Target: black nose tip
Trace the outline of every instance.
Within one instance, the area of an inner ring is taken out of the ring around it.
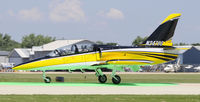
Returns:
[[[46,56],[44,57],[43,57],[35,59],[25,62],[15,65],[15,67],[29,63],[37,61],[44,59],[46,59],[50,57]]]

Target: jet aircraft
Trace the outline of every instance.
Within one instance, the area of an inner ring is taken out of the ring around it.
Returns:
[[[79,69],[83,72],[85,69],[94,70],[97,76],[100,83],[105,83],[107,80],[107,76],[102,72],[101,68],[107,68],[113,70],[111,75],[113,84],[120,84],[121,80],[120,76],[115,73],[118,71],[123,71],[123,67],[130,67],[134,68],[134,66],[154,65],[168,62],[176,59],[178,55],[174,52],[174,48],[172,42],[172,38],[179,18],[182,14],[176,13],[177,14],[172,14],[167,17],[149,37],[142,43],[136,46],[111,46],[107,45],[87,44],[83,44],[79,43],[68,46],[66,46],[57,49],[44,57],[32,60],[28,62],[22,63],[12,68],[15,70],[39,70],[43,71],[43,76],[44,82],[49,83],[51,82],[51,78],[46,76],[45,73],[46,70],[68,70],[70,71]]]

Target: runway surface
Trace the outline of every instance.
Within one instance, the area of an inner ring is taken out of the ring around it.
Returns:
[[[188,84],[183,84],[163,83],[123,83],[119,85],[108,84],[92,83],[52,83],[48,84],[44,83],[39,83],[19,82],[0,82],[0,94],[4,95],[7,94],[27,94],[25,95],[40,94],[58,95],[60,94],[64,95],[75,94],[103,94],[101,95],[110,94],[132,94],[159,95],[170,94],[189,95],[199,95],[200,93],[200,84],[192,83]]]

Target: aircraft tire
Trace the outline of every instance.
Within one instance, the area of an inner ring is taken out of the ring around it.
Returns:
[[[101,83],[105,83],[107,81],[107,77],[104,73],[104,75],[101,76],[101,75],[98,77],[98,81]]]
[[[51,78],[50,77],[46,77],[44,80],[45,83],[50,83],[51,82]]]
[[[112,78],[112,82],[115,84],[119,84],[121,81],[121,79],[119,75],[115,75],[115,78]],[[117,79],[118,80],[115,79],[116,77]]]

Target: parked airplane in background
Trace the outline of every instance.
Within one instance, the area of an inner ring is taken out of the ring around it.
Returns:
[[[177,54],[173,54],[173,49],[175,49],[172,45],[172,38],[179,18],[182,14],[172,14],[167,17],[155,31],[141,44],[136,46],[119,46],[97,45],[93,45],[83,44],[79,43],[57,49],[46,56],[42,58],[37,59],[24,63],[17,65],[12,69],[17,70],[43,70],[43,78],[46,83],[51,83],[51,78],[45,76],[45,71],[48,70],[70,70],[68,71],[79,69],[82,71],[85,69],[95,70],[97,76],[100,83],[106,83],[107,79],[106,75],[102,72],[101,68],[107,68],[113,70],[111,75],[113,84],[118,84],[122,81],[119,75],[116,75],[116,71],[122,71],[124,67],[133,67],[137,65],[139,66],[143,65],[152,65],[159,64],[174,60],[177,58]]]
[[[164,72],[168,73],[169,72],[178,72],[176,71],[180,70],[181,66],[180,63],[180,58],[177,58],[177,60],[176,64],[166,64],[168,65],[164,68]]]

